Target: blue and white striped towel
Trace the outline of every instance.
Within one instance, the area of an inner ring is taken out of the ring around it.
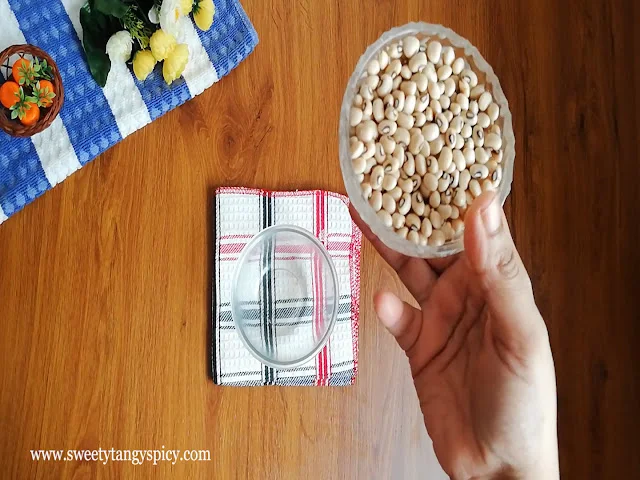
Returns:
[[[17,212],[123,138],[200,93],[226,75],[254,50],[259,38],[238,0],[214,0],[216,11],[213,27],[207,33],[197,30],[189,17],[183,18],[185,32],[180,40],[189,46],[190,60],[181,80],[167,87],[158,68],[143,82],[138,82],[127,67],[113,65],[105,88],[100,88],[90,75],[81,45],[82,31],[78,13],[86,0],[53,0],[43,3],[30,0],[0,0],[0,51],[11,45],[27,43],[38,46],[49,53],[59,68],[65,88],[65,99],[60,114],[48,129],[30,138],[12,138],[0,130],[0,223]]]

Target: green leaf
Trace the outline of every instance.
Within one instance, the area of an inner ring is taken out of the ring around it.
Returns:
[[[93,9],[91,5],[94,1],[86,3],[80,10],[80,21],[83,28],[83,46],[92,76],[101,87],[105,86],[111,66],[111,62],[106,52],[106,44],[111,35],[121,29],[119,21],[114,17],[107,15],[96,9]]]
[[[26,98],[25,96],[25,101],[28,102],[33,103],[37,103],[38,101],[38,99],[33,96],[27,96]]]
[[[123,18],[131,6],[127,2],[120,0],[93,0],[94,8],[99,11],[105,14],[118,18]]]
[[[12,109],[11,115],[11,119],[15,120],[18,116],[19,113],[17,109]]]

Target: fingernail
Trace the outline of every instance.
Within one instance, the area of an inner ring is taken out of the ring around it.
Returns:
[[[498,199],[496,195],[487,208],[484,209],[482,213],[482,218],[484,226],[486,231],[489,236],[493,236],[497,235],[500,231],[502,227],[502,214],[500,206],[498,202]]]

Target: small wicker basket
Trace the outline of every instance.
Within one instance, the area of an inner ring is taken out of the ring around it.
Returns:
[[[10,114],[9,110],[0,105],[0,129],[4,131],[8,134],[15,137],[29,137],[42,131],[49,127],[58,115],[62,106],[64,99],[64,89],[61,77],[57,66],[51,57],[40,48],[30,45],[15,45],[7,48],[0,53],[0,85],[10,79],[12,63],[11,58],[16,56],[21,58],[26,57],[30,60],[35,57],[41,60],[46,60],[51,67],[53,79],[52,80],[56,90],[56,95],[53,99],[50,107],[46,108],[40,118],[34,125],[26,126],[16,120],[12,120]]]

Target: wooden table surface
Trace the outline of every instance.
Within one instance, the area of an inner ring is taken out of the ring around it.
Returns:
[[[368,243],[363,247],[360,371],[356,387],[347,388],[218,388],[209,379],[209,335],[212,258],[212,193],[218,185],[240,185],[272,189],[321,188],[344,192],[338,162],[337,117],[345,85],[362,51],[386,29],[416,19],[448,25],[473,42],[497,71],[512,109],[517,140],[516,173],[507,211],[517,245],[532,277],[538,303],[549,327],[558,376],[560,460],[563,479],[639,479],[640,385],[640,297],[635,276],[640,270],[638,211],[639,202],[640,70],[637,2],[620,0],[400,1],[243,0],[244,5],[261,38],[253,54],[218,85],[123,141],[0,227],[0,477],[5,478],[217,478],[310,479],[441,478],[422,421],[405,357],[378,323],[372,307],[372,293],[381,286],[406,292]],[[154,449],[163,445],[168,449],[210,449],[210,462],[132,466],[126,463],[32,462],[30,449]]]

